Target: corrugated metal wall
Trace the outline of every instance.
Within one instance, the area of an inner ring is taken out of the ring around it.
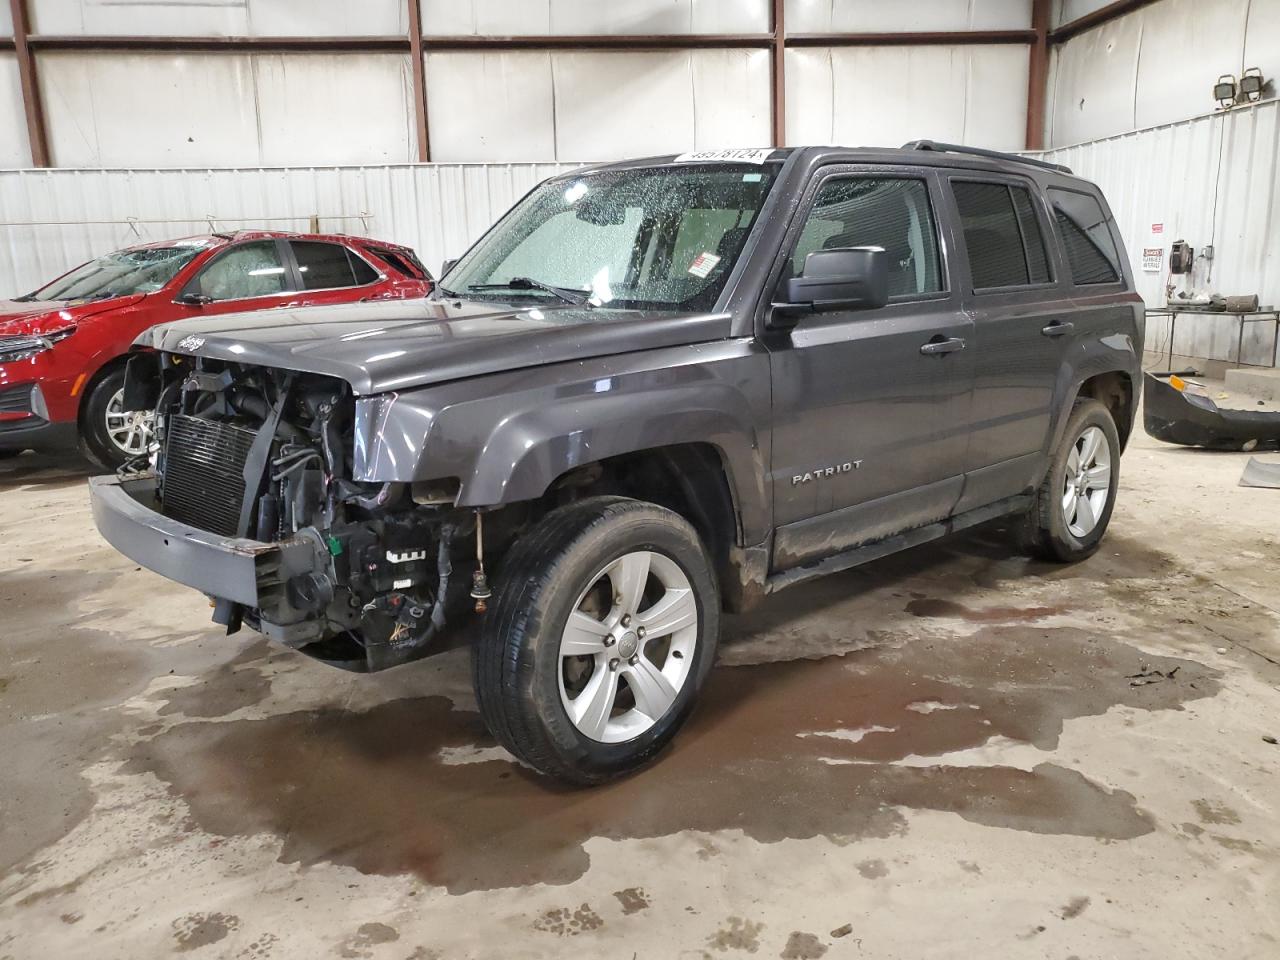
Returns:
[[[1221,74],[1239,75],[1245,68],[1258,67],[1267,79],[1280,75],[1280,0],[1163,0],[1140,8],[1052,47],[1045,142],[1052,147],[1100,138],[1195,116],[1214,109],[1213,84]],[[1104,6],[1095,0],[1060,0],[1059,20],[1071,20]]]
[[[361,234],[411,245],[434,273],[444,258],[458,255],[534,184],[575,164],[514,163],[510,164],[445,164],[257,169],[91,170],[0,170],[0,299],[31,291],[60,273],[93,257],[132,243],[245,227],[308,230],[311,216],[319,216],[321,231]]]
[[[1207,244],[1214,247],[1208,287],[1225,295],[1258,293],[1262,303],[1280,306],[1280,101],[1271,101],[1041,153],[1042,157],[1071,166],[1074,172],[1099,184],[1110,201],[1126,242],[1141,293],[1150,308],[1165,304],[1166,272],[1152,273],[1142,271],[1142,248],[1160,245],[1167,251],[1174,240],[1185,239],[1199,254]],[[1180,319],[1176,329],[1175,354],[1226,360],[1235,360],[1237,323],[1232,317]],[[1253,324],[1246,328],[1243,362],[1272,364],[1274,326]],[[1166,343],[1167,326],[1157,321],[1148,329],[1151,343]],[[1153,238],[1151,225],[1163,223],[1163,233]]]
[[[632,49],[428,49],[423,58],[431,159],[444,162],[572,161],[584,156],[602,159],[771,143],[771,0],[419,0],[426,38],[655,35],[757,38],[751,47]],[[347,165],[410,162],[418,157],[408,39],[403,50],[36,49],[34,56],[52,163],[64,167]],[[882,47],[809,45],[786,49],[786,139],[792,143],[835,142],[889,146],[923,136],[1009,150],[1024,147],[1028,54],[1027,44],[890,44]],[[28,0],[34,34],[48,36],[406,38],[409,5],[399,0]],[[816,38],[828,33],[1029,30],[1031,0],[785,0],[786,32]],[[0,50],[0,166],[22,166],[32,162],[14,53]],[[0,37],[6,33],[7,4],[0,4]]]

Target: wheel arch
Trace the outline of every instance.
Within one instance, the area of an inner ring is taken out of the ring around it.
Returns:
[[[117,370],[123,370],[127,364],[130,354],[126,353],[109,356],[99,364],[85,379],[76,398],[77,402],[76,413],[78,427],[82,430],[89,398],[98,385],[108,376]]]

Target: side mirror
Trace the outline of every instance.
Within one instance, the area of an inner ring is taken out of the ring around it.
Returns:
[[[792,329],[802,313],[879,308],[888,302],[888,254],[883,248],[867,246],[814,251],[807,256],[802,274],[786,281],[786,303],[774,303],[768,326],[772,329]]]
[[[213,298],[202,294],[192,292],[182,294],[176,298],[176,302],[191,306],[201,307],[213,302]]]
[[[451,271],[458,261],[458,257],[451,259],[447,259],[442,262],[440,272],[437,279],[441,279]]]

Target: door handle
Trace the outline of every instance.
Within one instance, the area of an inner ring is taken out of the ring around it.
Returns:
[[[965,348],[965,339],[953,337],[951,338],[933,339],[920,346],[920,353],[926,355],[940,355],[959,351]]]
[[[1070,322],[1055,321],[1042,328],[1041,333],[1047,337],[1058,337],[1066,335],[1070,333],[1074,330],[1074,324]]]

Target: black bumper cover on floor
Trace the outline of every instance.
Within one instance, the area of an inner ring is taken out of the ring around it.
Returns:
[[[1144,375],[1144,426],[1147,433],[1155,439],[1176,444],[1214,449],[1233,450],[1264,448],[1280,445],[1280,412],[1267,412],[1221,409],[1210,398],[1178,390],[1168,382],[1169,373],[1149,373]]]

